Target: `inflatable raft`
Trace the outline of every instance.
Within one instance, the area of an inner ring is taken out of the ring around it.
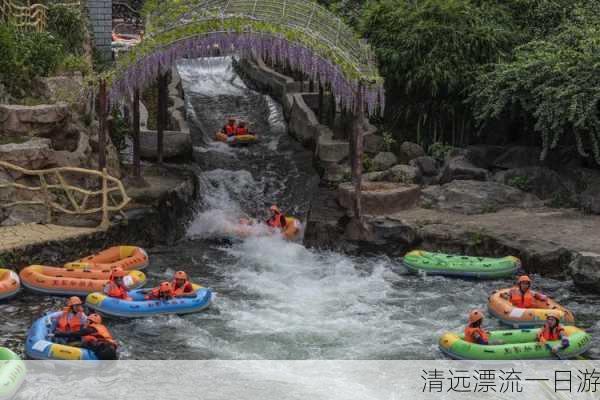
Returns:
[[[26,376],[26,368],[25,364],[15,353],[8,349],[0,346],[0,400],[6,400],[11,399],[21,386]]]
[[[482,345],[464,342],[464,336],[453,333],[446,333],[439,339],[439,347],[442,352],[453,359],[466,360],[526,360],[563,359],[572,359],[586,352],[592,344],[591,335],[579,328],[572,326],[565,326],[565,331],[569,338],[570,345],[566,348],[561,350],[558,355],[554,355],[547,346],[537,342],[537,335],[540,329],[522,330],[507,330],[490,332],[490,342],[503,341],[501,345]],[[551,346],[558,344],[560,341],[548,342]]]
[[[79,260],[68,263],[64,265],[65,268],[76,269],[105,269],[109,270],[115,267],[121,267],[126,271],[143,269],[148,266],[148,256],[145,250],[139,247],[131,246],[115,246]]]
[[[21,280],[24,286],[33,291],[46,294],[66,296],[84,296],[93,292],[102,291],[104,286],[108,281],[111,271],[108,270],[72,269],[34,265],[25,268],[20,272]],[[124,282],[128,287],[133,289],[143,286],[146,281],[146,277],[144,273],[140,271],[128,271],[124,278]]]
[[[263,224],[266,229],[261,231],[252,228],[258,225],[257,221],[245,219],[240,220],[239,224],[233,228],[229,230],[229,234],[234,237],[245,238],[254,235],[259,235],[265,231],[269,234],[276,234],[280,232],[286,240],[293,240],[297,238],[301,232],[302,226],[301,222],[297,219],[293,217],[286,217],[286,227],[282,232],[274,228],[270,228]]]
[[[14,271],[0,268],[0,300],[7,299],[17,294],[20,288],[20,280],[18,275]]]
[[[129,293],[133,300],[127,301],[109,297],[101,293],[92,293],[87,296],[86,305],[90,308],[107,315],[130,318],[139,317],[144,317],[168,314],[186,314],[199,312],[208,307],[212,300],[212,291],[199,285],[193,285],[196,292],[196,297],[179,297],[168,301],[154,300],[145,300],[142,290],[134,290]]]
[[[521,267],[521,263],[518,258],[511,256],[500,258],[489,258],[462,256],[428,252],[420,250],[408,252],[403,259],[403,264],[409,271],[417,273],[425,273],[429,275],[439,275],[459,277],[487,279],[502,278],[511,276]]]
[[[37,360],[97,360],[96,355],[90,350],[72,346],[54,343],[47,338],[52,325],[53,320],[57,319],[61,315],[61,311],[48,314],[41,318],[35,321],[28,332],[25,345],[25,352],[29,358]]]
[[[505,296],[507,297],[511,289],[507,288],[493,292],[488,299],[488,307],[491,314],[500,320],[504,324],[517,328],[530,328],[544,325],[548,314],[558,315],[562,325],[575,324],[575,317],[573,313],[553,300],[549,298],[545,301],[534,299],[535,308],[529,308],[527,309],[515,307]]]
[[[218,132],[215,137],[216,140],[225,143],[229,144],[231,146],[247,145],[255,143],[258,141],[257,135],[237,135],[232,137],[234,138],[230,141],[227,135],[222,132]]]

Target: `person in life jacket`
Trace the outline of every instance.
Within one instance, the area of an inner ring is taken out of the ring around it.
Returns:
[[[65,337],[70,342],[81,340],[81,347],[93,351],[100,360],[117,360],[117,343],[108,329],[103,325],[101,316],[97,314],[90,314],[87,318],[88,324],[76,332],[61,334],[60,336]]]
[[[122,267],[115,267],[112,271],[110,276],[109,281],[104,287],[104,292],[107,296],[127,301],[131,301],[132,299],[128,293],[128,289],[123,280],[126,274]]]
[[[161,300],[165,301],[173,299],[175,296],[171,284],[168,282],[162,282],[159,287],[151,290],[145,297],[146,300]]]
[[[512,288],[508,294],[508,299],[515,307],[524,308],[538,308],[539,305],[534,304],[534,299],[543,302],[547,302],[548,298],[544,295],[531,290],[531,279],[526,275],[518,277],[517,285]]]
[[[87,318],[83,309],[83,303],[79,297],[73,296],[68,299],[67,305],[59,316],[52,321],[52,325],[50,331],[58,343],[67,343],[67,339],[62,336],[78,331],[87,324]]]
[[[269,227],[276,228],[280,228],[282,231],[286,226],[286,218],[281,212],[278,206],[274,205],[270,206],[270,210],[272,214],[270,218],[266,221],[266,223]]]
[[[244,121],[240,121],[240,122],[236,130],[235,136],[242,136],[251,134],[249,130],[246,126],[246,124]]]
[[[545,345],[550,347],[549,341],[556,341],[560,340],[560,344],[551,347],[551,352],[556,353],[562,349],[567,348],[570,344],[568,337],[564,329],[560,324],[560,318],[555,314],[548,314],[546,322],[544,326],[540,330],[537,337],[538,342]]]
[[[468,320],[468,324],[464,331],[464,339],[466,342],[478,344],[483,345],[489,345],[489,333],[482,328],[482,324],[484,317],[484,315],[482,311],[478,309],[474,309],[469,313]]]
[[[197,296],[191,283],[188,279],[187,273],[183,271],[178,271],[174,274],[174,278],[171,283],[171,287],[173,291],[175,297],[194,297]]]
[[[228,137],[232,137],[235,136],[238,128],[235,122],[236,122],[234,118],[229,118],[227,124],[222,128],[222,132],[228,136]]]

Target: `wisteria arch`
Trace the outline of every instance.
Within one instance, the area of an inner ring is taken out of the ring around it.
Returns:
[[[111,80],[109,95],[113,102],[131,94],[134,89],[142,89],[161,74],[170,70],[178,59],[214,56],[216,48],[220,55],[237,55],[241,57],[268,57],[279,63],[285,63],[294,69],[300,71],[316,81],[329,85],[338,102],[350,107],[359,98],[364,101],[366,112],[371,114],[384,109],[384,95],[382,82],[368,47],[357,39],[344,37],[345,42],[331,39],[332,32],[307,31],[306,27],[279,20],[270,21],[257,10],[258,1],[230,0],[172,0],[154,4],[149,0],[146,11],[148,32],[144,41],[126,56],[120,60]],[[297,7],[311,7],[312,12],[329,13],[310,0],[267,0],[271,11],[276,3],[282,6],[283,13]],[[337,36],[347,35],[351,30],[332,15],[338,26]],[[336,45],[337,41],[344,45]]]

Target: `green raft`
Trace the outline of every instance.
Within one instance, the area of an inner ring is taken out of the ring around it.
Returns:
[[[506,330],[490,332],[489,342],[502,341],[502,345],[482,345],[464,342],[464,336],[453,333],[446,333],[440,338],[439,347],[442,352],[453,359],[466,360],[534,360],[557,359],[570,359],[575,358],[588,350],[592,343],[591,336],[581,329],[573,326],[565,326],[565,331],[569,338],[570,344],[567,348],[560,350],[557,355],[552,354],[548,347],[537,342],[537,335],[540,329]],[[556,341],[547,343],[553,346],[560,342]]]
[[[502,258],[488,258],[464,256],[452,255],[415,250],[405,255],[402,262],[405,267],[410,271],[416,273],[425,273],[429,275],[439,275],[468,278],[491,279],[509,277],[515,274],[521,266],[521,262],[517,257],[509,256]]]
[[[7,348],[0,347],[0,400],[6,400],[12,398],[23,383],[26,373],[26,368],[25,364],[17,355]]]

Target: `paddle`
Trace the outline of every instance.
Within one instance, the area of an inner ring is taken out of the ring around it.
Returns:
[[[548,343],[546,343],[546,348],[548,348],[549,349],[551,354],[560,360],[565,360],[565,358],[561,355],[560,355],[558,351],[556,352],[553,351],[553,346]]]

